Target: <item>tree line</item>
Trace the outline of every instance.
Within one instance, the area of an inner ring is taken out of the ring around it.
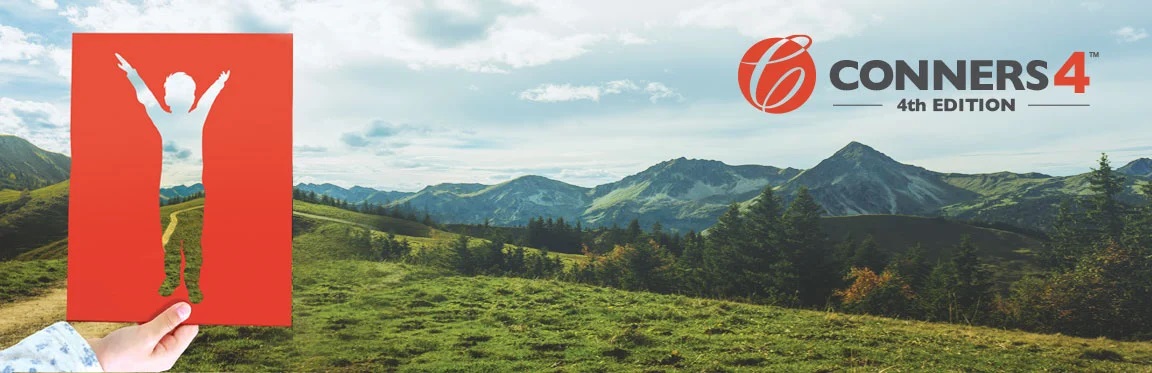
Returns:
[[[366,201],[359,203],[351,203],[345,200],[314,192],[293,188],[293,199],[305,202],[330,206],[352,211],[375,215],[385,216],[418,222],[431,227],[439,226],[427,211],[419,213],[408,203],[401,204],[397,206],[388,207],[388,203],[370,203]]]
[[[574,267],[569,276],[572,280],[627,289],[666,292],[805,308],[833,309],[892,317],[982,325],[1093,337],[1152,339],[1152,182],[1140,185],[1146,203],[1141,206],[1128,205],[1117,199],[1125,187],[1124,177],[1113,170],[1105,154],[1089,176],[1091,195],[1066,200],[1060,209],[1047,248],[1036,257],[1045,270],[1012,283],[1007,292],[995,292],[990,272],[977,247],[966,236],[936,262],[931,262],[919,244],[899,254],[888,255],[869,237],[832,244],[818,222],[824,211],[803,188],[793,203],[785,209],[769,187],[745,210],[734,204],[704,236],[691,234],[685,237],[682,254],[675,254],[657,242],[618,246],[606,254],[586,252],[587,260]]]
[[[406,258],[458,271],[464,275],[498,275],[554,278],[631,290],[669,293],[811,309],[830,309],[900,318],[981,325],[1092,337],[1103,336],[1120,339],[1144,339],[1152,337],[1152,182],[1140,185],[1146,203],[1139,206],[1126,204],[1117,199],[1126,186],[1124,178],[1112,169],[1105,154],[1089,176],[1090,194],[1063,201],[1044,249],[1035,258],[1044,270],[1011,283],[1005,291],[996,291],[980,248],[966,237],[933,261],[919,244],[900,252],[881,247],[870,237],[833,242],[823,230],[820,218],[826,213],[806,189],[801,189],[791,204],[785,205],[769,186],[749,206],[732,205],[706,233],[668,234],[657,224],[645,232],[635,220],[625,228],[614,227],[591,229],[559,219],[533,218],[527,226],[514,229],[492,227],[488,224],[456,226],[483,240],[462,236],[438,249],[415,255],[409,247],[400,254],[379,255],[380,259]],[[552,248],[572,248],[578,246],[583,257],[567,265],[548,251]],[[374,252],[388,252],[389,244],[366,241]]]
[[[167,199],[161,198],[160,202],[160,206],[174,205],[191,201],[197,199],[205,197],[205,191],[200,191],[184,196],[178,196],[172,197]]]
[[[648,230],[643,229],[638,219],[632,219],[626,227],[619,226],[588,228],[578,221],[573,223],[565,219],[539,216],[530,219],[524,227],[505,227],[493,226],[488,222],[477,224],[455,224],[444,227],[449,231],[480,238],[491,239],[498,238],[517,245],[543,249],[553,252],[572,254],[581,254],[587,250],[596,253],[605,253],[613,250],[616,246],[642,244],[653,240],[677,255],[682,251],[685,237],[697,234],[691,231],[685,234],[665,231],[659,222],[652,224]]]

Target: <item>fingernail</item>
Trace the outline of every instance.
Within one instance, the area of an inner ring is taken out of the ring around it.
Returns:
[[[191,306],[186,303],[182,303],[177,307],[176,311],[178,315],[181,319],[187,319],[191,312]]]

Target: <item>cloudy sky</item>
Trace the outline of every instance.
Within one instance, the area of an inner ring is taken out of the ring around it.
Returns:
[[[295,179],[299,182],[326,182],[410,191],[438,182],[498,182],[533,173],[586,187],[612,181],[664,160],[680,157],[715,159],[731,164],[760,164],[809,168],[853,139],[868,144],[903,162],[947,172],[1035,171],[1059,175],[1085,172],[1102,151],[1119,163],[1152,155],[1152,72],[1151,3],[1144,1],[776,1],[772,0],[692,1],[511,0],[507,1],[183,0],[120,1],[0,0],[0,133],[18,134],[49,150],[68,153],[70,35],[74,32],[293,32],[295,43]],[[1072,51],[1100,52],[1086,64],[1091,81],[1086,94],[1075,95],[1070,87],[1053,87],[1041,92],[996,92],[838,91],[830,86],[827,71],[836,60],[1046,59],[1050,77]],[[819,81],[812,99],[802,109],[783,115],[762,114],[743,101],[736,83],[736,67],[745,50],[760,39],[798,33],[811,34]],[[1016,113],[902,113],[894,107],[902,97],[1016,97]],[[1087,103],[1090,107],[1026,107],[1027,103]],[[836,108],[832,103],[884,103],[884,107]]]

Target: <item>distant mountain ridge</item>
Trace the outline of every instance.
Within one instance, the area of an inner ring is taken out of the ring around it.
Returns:
[[[766,186],[783,183],[801,172],[797,169],[754,165],[731,166],[718,161],[691,159],[682,157],[654,165],[641,172],[618,181],[589,188],[569,184],[536,175],[524,176],[496,185],[472,184],[441,184],[429,186],[415,193],[387,192],[400,197],[388,205],[395,206],[405,205],[418,211],[426,210],[443,223],[481,223],[485,221],[498,225],[524,225],[532,218],[540,216],[555,217],[597,226],[624,225],[636,218],[650,223],[659,221],[670,229],[687,230],[709,225],[716,215],[732,203],[752,198]],[[296,188],[336,198],[360,187],[346,189],[331,185],[299,184]],[[352,203],[360,203],[366,199],[346,199]]]
[[[413,193],[408,192],[382,191],[371,188],[356,186],[347,189],[328,183],[319,184],[303,183],[297,185],[296,188],[301,190],[314,192],[321,195],[326,195],[330,197],[356,204],[366,202],[374,204],[388,204]]]
[[[857,142],[852,142],[814,167],[801,173],[783,185],[779,190],[786,200],[802,187],[807,187],[815,198],[822,204],[829,214],[835,216],[873,214],[925,215],[936,211],[944,206],[974,198],[976,193],[945,182],[941,174],[918,167],[900,163],[868,146]]]
[[[1086,174],[1059,177],[1038,173],[1001,172],[982,174],[942,173],[899,162],[869,146],[858,142],[852,142],[808,170],[755,165],[729,165],[719,161],[679,158],[662,162],[617,181],[589,188],[577,186],[539,176],[526,176],[496,185],[470,184],[440,184],[427,187],[415,193],[383,192],[397,197],[390,205],[405,204],[416,210],[426,210],[439,221],[447,223],[488,223],[508,226],[523,225],[533,216],[561,217],[590,226],[625,225],[634,218],[646,225],[658,222],[670,230],[701,230],[711,226],[730,203],[750,204],[764,187],[771,185],[785,202],[789,202],[802,187],[806,187],[831,216],[888,214],[939,216],[1006,224],[1032,229],[1042,229],[1048,225],[1059,201],[1089,192]],[[1137,184],[1152,180],[1152,160],[1141,158],[1117,169],[1117,173],[1125,174],[1127,188],[1120,198],[1128,202],[1138,202]],[[309,184],[301,184],[299,188],[335,197],[350,190],[329,184],[330,192]]]
[[[522,225],[535,216],[561,217],[590,226],[624,225],[636,218],[645,226],[658,222],[669,230],[702,230],[714,224],[718,216],[732,203],[749,204],[763,188],[772,185],[784,202],[790,201],[801,187],[806,187],[831,216],[894,214],[947,217],[1013,225],[1024,228],[1042,229],[1048,226],[1060,201],[1090,193],[1087,175],[1053,176],[1037,173],[1000,172],[981,174],[940,173],[900,162],[866,145],[854,141],[808,170],[754,165],[729,165],[719,161],[679,158],[665,161],[617,181],[589,188],[537,176],[525,176],[495,185],[464,183],[431,185],[417,192],[382,191],[364,187],[343,188],[332,184],[301,184],[296,187],[353,203],[368,203],[408,207],[417,211],[425,210],[443,223],[489,223],[497,225]],[[48,152],[18,137],[0,135],[0,190],[37,189],[67,181],[71,160],[65,155]],[[1138,195],[1139,184],[1152,182],[1152,159],[1140,157],[1115,170],[1125,176],[1125,188],[1119,199],[1136,204],[1144,199]],[[202,184],[161,189],[161,198],[185,197],[203,191]]]
[[[1152,159],[1146,158],[1140,158],[1129,163],[1117,169],[1117,172],[1127,175],[1148,178],[1152,178]]]
[[[19,137],[8,135],[0,135],[0,190],[6,189],[19,190],[31,190],[59,183],[69,178],[71,163],[70,158],[65,155],[44,150]]]

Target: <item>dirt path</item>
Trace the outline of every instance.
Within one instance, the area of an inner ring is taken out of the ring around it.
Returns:
[[[11,303],[0,305],[0,349],[10,346],[41,329],[55,322],[65,320],[67,294],[67,290],[62,287],[49,290],[46,294],[37,297]],[[124,323],[77,322],[72,325],[86,338],[96,338],[101,337],[114,330],[130,324]],[[162,236],[162,242],[166,246],[178,223],[178,214],[195,209],[202,209],[203,205],[176,211],[169,215],[169,222]],[[357,226],[376,231],[374,227],[345,220],[293,211],[294,215]]]
[[[14,344],[41,329],[55,322],[64,320],[67,295],[66,288],[56,288],[41,296],[0,306],[0,348],[5,348]],[[85,338],[96,338],[101,337],[114,330],[129,324],[121,323],[76,322],[72,324]]]
[[[177,215],[183,212],[192,210],[197,209],[201,209],[205,207],[202,205],[172,212],[169,216],[169,223],[164,232],[162,236],[162,248],[166,247],[170,237],[173,234],[178,223],[178,219]]]
[[[16,343],[40,329],[58,321],[65,320],[66,308],[67,290],[61,287],[49,290],[46,294],[36,297],[0,306],[0,349]],[[72,325],[86,338],[96,338],[101,337],[114,330],[130,324],[123,323],[77,322]],[[178,214],[187,211],[204,208],[202,205],[173,212],[169,216],[169,222],[162,236],[162,243],[166,246],[178,223]]]
[[[359,227],[375,231],[379,231],[381,229],[375,227],[350,221],[334,218],[324,216],[305,213],[301,212],[293,211],[293,214],[299,216],[315,219],[328,221],[350,225]]]

